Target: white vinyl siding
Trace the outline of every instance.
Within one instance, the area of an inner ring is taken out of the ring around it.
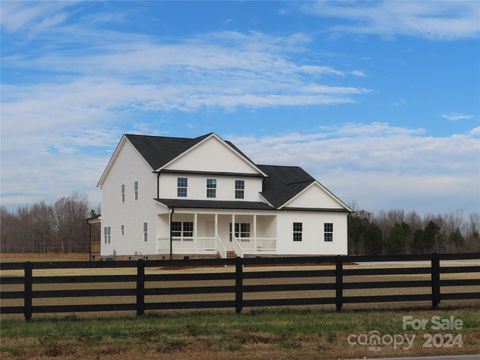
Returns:
[[[161,173],[159,179],[159,198],[173,199],[174,198],[179,199],[200,200],[213,199],[223,201],[230,201],[235,200],[235,194],[237,197],[237,201],[263,201],[258,193],[262,193],[262,178],[254,177],[242,179],[242,177],[222,175],[209,175],[193,174],[187,176],[183,174]],[[178,177],[188,178],[187,196],[178,196]],[[207,198],[206,191],[206,178],[216,179],[216,189],[212,189],[215,194],[215,198]],[[244,188],[242,192],[238,184],[234,183],[238,180],[244,181]],[[157,187],[155,183],[154,189],[156,194]],[[145,191],[142,183],[142,194]],[[240,196],[243,191],[243,198],[239,199]],[[234,193],[237,187],[237,194]]]
[[[114,249],[117,256],[132,255],[147,255],[155,253],[157,243],[153,241],[156,237],[156,226],[160,214],[168,212],[152,198],[157,198],[157,174],[152,172],[152,169],[140,155],[130,142],[126,141],[113,165],[101,188],[102,196],[101,204],[102,238],[101,256],[112,256]],[[103,226],[111,226],[111,245],[105,245],[103,239],[104,233]],[[148,241],[143,241],[143,222],[148,222]],[[134,184],[138,180],[139,191],[138,200],[135,201]],[[121,184],[125,184],[125,203],[121,202]],[[120,234],[122,224],[125,228],[123,238]]]

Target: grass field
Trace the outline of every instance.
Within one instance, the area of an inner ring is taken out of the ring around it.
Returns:
[[[193,312],[173,313],[139,318],[91,319],[64,318],[60,319],[34,319],[30,321],[5,320],[1,321],[1,342],[2,359],[43,359],[48,358],[77,359],[210,359],[336,359],[340,358],[445,354],[471,354],[480,353],[480,313],[477,308],[451,309],[436,310],[404,309],[400,311],[346,311],[339,313],[322,310],[302,310],[282,309],[274,311],[258,311],[242,314],[219,312]],[[463,328],[452,333],[462,333],[463,346],[458,348],[423,348],[423,334],[432,330],[422,331],[402,330],[402,319],[404,315],[429,319],[435,315],[447,318],[452,315],[463,320]],[[364,333],[375,330],[383,334],[402,334],[417,335],[410,350],[383,345],[376,351],[364,346],[352,346],[347,342],[348,335]]]
[[[409,303],[345,304],[343,313],[334,313],[334,304],[284,309],[244,309],[243,314],[235,314],[233,310],[184,312],[164,311],[147,311],[146,316],[136,319],[133,312],[64,314],[34,314],[31,321],[25,322],[22,315],[0,315],[1,359],[32,359],[59,358],[64,359],[112,359],[116,358],[135,359],[273,359],[322,359],[423,354],[480,353],[480,300],[463,301],[442,301],[439,311],[428,310],[430,302]],[[383,334],[402,334],[402,315],[430,319],[434,314],[446,318],[452,315],[465,321],[462,333],[464,345],[459,348],[422,348],[424,331],[414,332],[416,339],[411,350],[395,349],[391,346],[381,347],[381,351],[375,351],[364,346],[350,346],[347,341],[348,336],[376,330]],[[115,303],[135,303],[135,296],[33,299],[33,305],[60,304]],[[136,268],[106,269],[73,269],[33,270],[33,276],[135,274]],[[59,284],[34,284],[33,290],[115,288],[135,288],[135,282],[124,283]],[[333,290],[256,293],[245,293],[243,299],[313,297],[334,296]],[[176,295],[146,296],[146,302],[208,300],[234,300],[234,294],[202,294],[198,295]],[[399,288],[368,290],[344,290],[344,296],[394,294],[431,294],[431,287],[405,289]],[[245,279],[243,285],[333,282],[333,277],[311,278]],[[369,281],[430,280],[430,274],[417,275],[346,276],[343,282]],[[234,280],[209,281],[147,282],[146,287],[170,287],[232,285]],[[157,267],[145,269],[147,274],[215,272],[234,272],[234,266],[227,267],[166,269]],[[244,271],[333,269],[332,265],[313,266],[281,266],[245,267]],[[68,258],[37,258],[27,254],[22,258],[0,259],[4,261],[24,261],[85,260],[69,253]],[[372,267],[412,267],[429,266],[428,262],[393,264],[346,265],[345,268]],[[442,279],[479,278],[479,273],[442,274]],[[478,260],[443,262],[441,266],[480,265]],[[479,292],[480,286],[461,287],[449,287],[447,292]],[[3,299],[2,306],[23,305],[23,299]],[[23,270],[1,271],[1,276],[23,276]],[[1,290],[22,290],[22,285],[0,284]]]
[[[44,254],[34,253],[0,253],[0,262],[13,262],[36,261],[53,261],[76,260],[89,260],[89,253],[71,253],[67,254],[59,253],[48,253]]]

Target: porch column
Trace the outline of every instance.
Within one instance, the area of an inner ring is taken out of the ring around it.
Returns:
[[[232,241],[236,241],[234,240],[235,236],[235,214],[232,214],[232,225],[231,229],[232,235]]]
[[[254,245],[254,249],[255,251],[259,250],[257,248],[257,216],[255,213],[253,216],[253,235]]]
[[[215,214],[214,217],[215,221],[214,219],[214,230],[215,238],[219,237],[218,236],[218,214]]]
[[[194,243],[194,247],[196,251],[198,247],[197,234],[197,217],[198,219],[197,213],[194,213],[193,231]]]

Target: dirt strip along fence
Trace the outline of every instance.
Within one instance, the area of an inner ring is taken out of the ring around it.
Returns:
[[[457,254],[406,255],[398,256],[340,256],[204,259],[111,261],[77,261],[0,263],[0,284],[5,285],[17,284],[17,291],[0,291],[0,314],[24,314],[25,319],[30,319],[32,314],[122,311],[135,311],[138,316],[143,315],[146,310],[227,308],[232,308],[239,314],[244,308],[259,307],[330,304],[339,312],[345,304],[387,303],[396,302],[428,302],[435,309],[442,300],[461,300],[480,299],[480,275],[480,266],[476,263],[463,260],[480,260],[480,253]],[[99,273],[86,275],[33,275],[36,270],[61,270],[66,269],[87,269]],[[168,295],[192,295],[193,301],[145,301],[151,295],[161,296]],[[103,301],[109,297],[125,297],[130,300],[125,303],[87,303],[77,300],[94,296]],[[32,304],[38,299],[49,299],[53,298],[76,298],[69,304],[44,303],[39,305]],[[95,284],[94,288],[58,290],[59,284]],[[229,294],[228,300],[197,300],[201,294]],[[404,288],[400,294],[374,294],[373,289],[391,289]],[[100,269],[115,270],[129,268],[132,274],[115,274],[103,275]],[[311,290],[330,290],[326,296],[307,297],[302,294]],[[344,292],[351,289],[365,290],[361,296],[346,296]],[[4,299],[17,299],[19,303],[23,297],[23,305],[5,306]],[[407,290],[420,287],[426,288],[428,292],[421,294],[409,294]],[[244,297],[251,293],[265,293],[268,298],[254,299]],[[53,289],[41,290],[34,289],[37,284],[55,285]],[[301,295],[298,297],[285,296],[280,298],[271,295],[279,292]],[[146,273],[146,269],[160,268],[159,273]],[[260,284],[246,284],[251,279],[263,280]],[[114,284],[121,286],[128,282],[131,287],[109,288]],[[453,279],[442,279],[443,274],[455,274]],[[412,279],[411,275],[424,275],[423,280]],[[353,276],[362,277],[360,281],[345,280]],[[375,263],[370,266],[353,266],[357,263]],[[223,280],[223,285],[208,286],[218,280]],[[377,281],[379,275],[384,276],[388,281]],[[290,279],[290,283],[275,283],[280,280]],[[456,287],[467,291],[449,292]],[[453,260],[455,265],[440,266]],[[300,279],[310,279],[309,283],[301,283]],[[16,270],[17,276],[5,274]],[[389,275],[396,275],[395,280],[388,280]],[[330,278],[329,282],[315,280]],[[187,282],[195,286],[181,286]],[[161,282],[162,286],[157,286],[154,282]],[[182,271],[189,268],[188,274]],[[207,269],[211,272],[201,271]]]

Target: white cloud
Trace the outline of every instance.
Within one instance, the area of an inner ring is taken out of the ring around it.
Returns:
[[[454,121],[469,120],[473,119],[475,117],[473,115],[460,113],[448,113],[446,114],[442,114],[441,116],[446,119],[450,121]]]
[[[99,194],[95,189],[95,185],[121,134],[121,130],[117,128],[109,129],[98,127],[86,130],[79,128],[75,131],[58,127],[52,127],[49,132],[40,132],[24,133],[20,136],[6,137],[2,134],[1,151],[2,155],[1,172],[1,192],[0,205],[5,206],[16,206],[22,204],[31,204],[40,200],[53,201],[72,192],[82,192],[87,194],[94,205],[100,201]]]
[[[4,133],[10,136],[24,132],[48,131],[53,127],[61,126],[73,129],[80,124],[106,123],[126,110],[132,110],[144,112],[163,110],[194,111],[207,108],[221,108],[229,111],[239,107],[253,107],[327,105],[334,105],[354,102],[357,96],[369,93],[369,89],[353,86],[335,84],[337,78],[342,78],[343,83],[351,76],[360,76],[364,73],[336,69],[328,65],[297,63],[287,55],[292,52],[303,52],[310,39],[304,34],[293,34],[282,37],[273,37],[256,32],[246,34],[228,31],[200,35],[173,43],[126,37],[121,41],[112,41],[101,50],[92,52],[86,49],[80,54],[54,47],[47,54],[33,57],[10,55],[2,60],[9,69],[50,72],[48,83],[24,83],[16,85],[1,85],[4,93],[2,111]]]
[[[309,36],[299,33],[283,36],[270,36],[260,33],[216,32],[173,41],[168,41],[139,34],[122,34],[73,25],[51,20],[52,29],[38,32],[37,38],[49,44],[47,51],[36,53],[34,57],[10,52],[2,59],[3,65],[12,71],[29,71],[34,74],[37,69],[48,76],[48,82],[36,79],[15,84],[2,84],[2,135],[1,154],[2,204],[13,205],[20,199],[28,199],[32,202],[42,199],[52,200],[73,191],[87,191],[95,202],[99,198],[93,187],[121,132],[122,120],[134,128],[143,121],[130,117],[169,111],[196,111],[206,109],[220,109],[230,111],[240,107],[318,106],[350,103],[371,90],[361,87],[348,85],[350,78],[362,75],[351,69],[337,69],[327,64],[294,60],[293,54],[308,52]],[[29,27],[42,22],[26,20],[10,26],[11,31]],[[146,125],[149,130],[155,120]]]
[[[441,39],[478,38],[480,34],[480,2],[467,0],[445,1],[353,1],[337,2],[320,0],[312,4],[310,3],[303,8],[304,12],[324,17],[332,17],[346,20],[347,24],[336,26],[332,30],[388,36],[404,35],[417,36],[430,39]]]
[[[37,2],[3,1],[1,6],[0,25],[4,30],[10,33],[21,31],[25,31],[33,35],[56,26],[62,23],[68,18],[68,14],[63,10],[77,3],[74,1],[51,1]]]
[[[427,213],[461,209],[465,211],[477,210],[480,202],[480,176],[478,162],[480,129],[476,127],[467,133],[448,136],[429,136],[424,129],[392,126],[387,123],[374,122],[369,124],[355,123],[320,128],[316,131],[307,133],[291,133],[261,137],[228,135],[224,137],[231,140],[257,163],[266,163],[302,166],[319,180],[347,202],[356,201],[361,207],[373,210],[384,208],[405,208]],[[35,131],[18,136],[2,138],[2,205],[14,205],[42,200],[51,200],[74,191],[86,192],[94,204],[99,201],[99,193],[93,188],[122,132],[119,128],[110,129],[87,125],[74,131],[67,126],[50,127],[49,134]]]
[[[246,78],[250,77],[267,78],[276,75],[280,80],[304,76],[317,78],[331,76],[345,77],[350,76],[362,77],[366,75],[360,70],[340,70],[324,64],[295,62],[290,58],[291,53],[300,54],[307,52],[306,46],[311,40],[306,34],[296,33],[282,37],[276,37],[256,32],[242,33],[230,31],[209,33],[179,40],[173,43],[149,37],[142,39],[133,37],[129,40],[128,33],[123,39],[107,34],[108,44],[103,43],[103,31],[96,35],[86,32],[85,37],[93,37],[94,46],[82,50],[80,54],[69,50],[50,48],[47,55],[30,57],[10,55],[4,58],[5,64],[12,68],[45,70],[59,73],[78,74],[112,74],[116,76],[134,76],[143,75],[152,80],[171,72],[178,77],[180,73],[186,72],[186,78],[195,75],[199,71],[216,71],[225,76],[236,70],[235,77]],[[68,28],[63,30],[70,32]]]
[[[477,128],[466,134],[456,134],[449,136],[428,136],[424,129],[414,129],[391,126],[387,123],[371,123],[369,124],[347,124],[331,127],[322,127],[319,131],[312,133],[295,133],[264,137],[237,137],[233,135],[228,138],[259,163],[267,163],[302,166],[319,180],[348,202],[354,200],[362,207],[373,210],[384,208],[407,208],[425,212],[434,212],[450,210],[477,210],[480,202],[480,178],[478,158],[480,151],[480,144],[475,136],[478,132]]]
[[[354,76],[357,83],[365,75],[362,70],[337,68],[329,64],[297,59],[316,58],[297,54],[308,54],[309,36],[301,33],[284,36],[270,36],[260,33],[218,32],[172,41],[149,36],[94,29],[84,24],[66,24],[65,3],[44,3],[21,7],[9,2],[7,12],[2,2],[2,27],[7,33],[26,32],[42,38],[49,46],[46,55],[39,52],[33,57],[11,52],[2,58],[2,66],[12,71],[39,70],[48,75],[49,81],[32,80],[14,85],[2,83],[1,200],[3,206],[42,200],[51,200],[74,191],[86,192],[95,203],[99,198],[93,187],[121,134],[121,120],[133,113],[142,114],[158,111],[216,109],[232,110],[241,107],[318,106],[351,103],[372,90],[349,83]],[[430,206],[440,199],[445,202],[437,204],[442,210],[463,203],[465,208],[478,201],[478,166],[474,166],[478,152],[478,127],[469,133],[442,137],[428,137],[424,130],[395,127],[385,123],[347,124],[338,127],[322,128],[310,134],[290,134],[258,138],[234,137],[235,142],[257,161],[302,165],[346,199],[357,199],[361,205],[374,208],[400,206],[409,200],[417,208]],[[122,21],[120,16],[84,19],[89,24],[106,21]],[[150,132],[152,124],[130,119],[141,131]]]
[[[360,77],[365,77],[366,75],[364,71],[358,70],[353,70],[351,73],[352,75]]]

